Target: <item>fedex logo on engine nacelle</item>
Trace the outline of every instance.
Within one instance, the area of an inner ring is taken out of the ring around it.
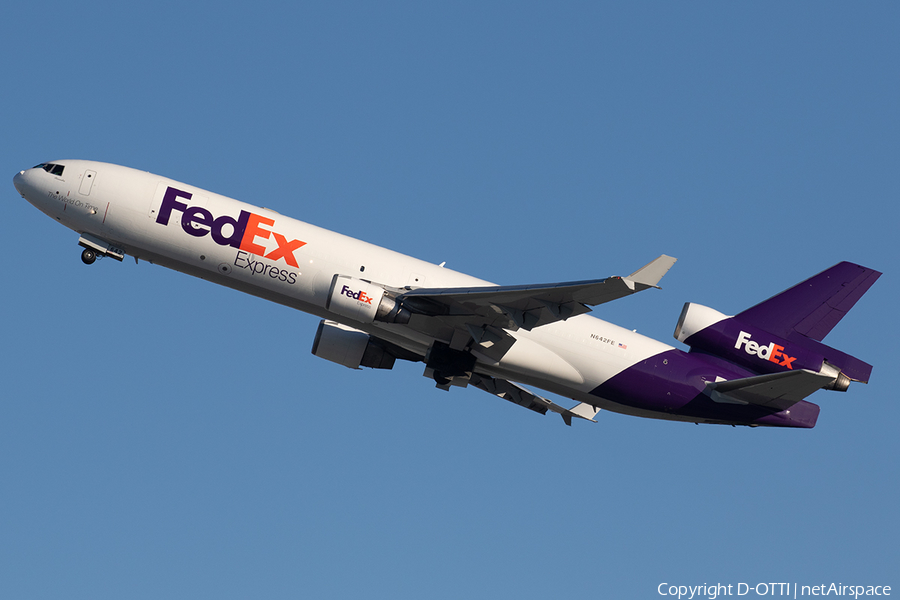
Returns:
[[[792,363],[796,360],[796,357],[791,357],[783,353],[784,347],[773,342],[766,346],[762,346],[756,342],[751,340],[751,334],[741,330],[735,345],[735,349],[739,349],[743,346],[745,351],[749,354],[758,356],[760,358],[788,368],[793,369]]]
[[[371,305],[374,298],[366,294],[365,291],[354,292],[349,286],[345,285],[341,289],[341,294],[345,295],[360,302]]]
[[[288,241],[285,236],[266,228],[273,226],[275,220],[242,210],[236,219],[226,215],[215,218],[209,210],[196,206],[191,207],[177,198],[191,199],[193,194],[168,186],[164,195],[156,222],[163,225],[168,225],[172,210],[182,212],[181,226],[185,233],[195,237],[205,237],[208,233],[219,246],[230,246],[275,261],[282,259],[291,267],[300,268],[293,252],[307,243],[299,240]],[[263,246],[257,243],[257,239],[266,240],[273,236],[277,246],[270,252]],[[226,233],[226,225],[230,229],[230,233]]]

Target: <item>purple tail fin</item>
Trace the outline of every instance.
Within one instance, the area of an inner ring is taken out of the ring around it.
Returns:
[[[878,271],[847,262],[842,262],[736,315],[735,319],[751,324],[823,354],[830,363],[838,365],[847,376],[858,381],[868,381],[872,367],[866,363],[821,343],[825,337],[881,275]]]
[[[789,340],[795,332],[820,343],[825,337],[880,276],[880,272],[848,262],[842,262],[736,315],[742,321],[753,324]]]

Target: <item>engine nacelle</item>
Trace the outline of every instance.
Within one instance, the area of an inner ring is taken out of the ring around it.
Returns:
[[[319,325],[312,349],[312,354],[319,357],[353,369],[364,367],[379,369],[392,369],[395,361],[395,357],[373,342],[371,336],[366,333],[333,321],[322,320]]]
[[[409,322],[411,313],[392,297],[383,286],[367,281],[342,275],[335,275],[325,305],[327,310],[362,323],[371,323],[376,320],[391,323],[405,324]]]
[[[685,342],[687,338],[704,329],[712,325],[729,317],[711,308],[693,303],[685,303],[674,332],[674,336],[678,341]]]

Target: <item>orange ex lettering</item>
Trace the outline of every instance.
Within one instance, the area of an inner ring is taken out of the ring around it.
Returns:
[[[772,350],[768,360],[775,363],[783,366],[787,366],[788,369],[793,369],[792,364],[796,359],[796,357],[791,357],[782,352],[785,348],[783,346],[772,343]]]
[[[286,238],[277,232],[272,232],[278,247],[264,257],[274,261],[283,258],[288,265],[298,268],[300,268],[293,254],[293,251],[305,245],[306,243],[297,239],[288,242]]]
[[[255,239],[258,237],[265,239],[270,239],[271,231],[260,227],[260,223],[269,226],[274,225],[274,219],[270,219],[257,214],[251,213],[248,219],[244,235],[241,242],[240,249],[262,257],[267,253],[265,248],[255,243]]]
[[[242,210],[237,219],[224,215],[214,218],[211,212],[204,208],[190,206],[178,199],[192,200],[192,194],[169,186],[164,195],[156,222],[164,226],[169,224],[171,213],[177,211],[182,213],[182,228],[186,233],[195,237],[204,237],[209,233],[217,245],[233,247],[243,251],[275,261],[283,259],[288,266],[300,268],[293,253],[307,243],[296,239],[288,241],[286,237],[265,227],[273,227],[275,220]],[[255,242],[257,238],[267,240],[274,236],[277,247],[267,254],[267,248]]]
[[[240,249],[274,261],[282,259],[291,267],[300,268],[293,252],[307,243],[297,240],[288,241],[286,237],[276,232],[263,228],[262,225],[269,226],[274,225],[274,219],[267,218],[257,214],[251,213],[248,219],[245,231],[241,242]],[[277,246],[272,252],[266,254],[266,248],[256,243],[256,238],[269,239],[272,234],[274,236]]]

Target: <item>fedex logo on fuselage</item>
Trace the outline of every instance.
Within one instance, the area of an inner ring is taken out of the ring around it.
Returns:
[[[190,200],[193,194],[168,186],[164,195],[156,222],[168,226],[172,210],[182,213],[181,226],[185,233],[195,237],[203,237],[209,234],[218,245],[233,247],[274,261],[281,260],[292,267],[300,268],[293,252],[307,243],[296,239],[289,241],[281,234],[266,228],[274,225],[275,220],[242,209],[237,219],[226,215],[214,218],[211,212],[203,207],[188,205],[178,199]],[[256,240],[267,240],[273,237],[277,247],[270,252]]]
[[[751,340],[751,334],[741,330],[735,345],[735,349],[739,349],[743,346],[744,350],[749,354],[758,356],[760,358],[788,368],[793,369],[792,363],[796,360],[796,357],[790,357],[783,352],[784,346],[776,344],[773,342],[766,346],[762,346],[756,342]]]
[[[371,305],[374,298],[367,295],[364,291],[354,292],[349,286],[345,285],[341,289],[341,294],[345,295],[360,302]]]

